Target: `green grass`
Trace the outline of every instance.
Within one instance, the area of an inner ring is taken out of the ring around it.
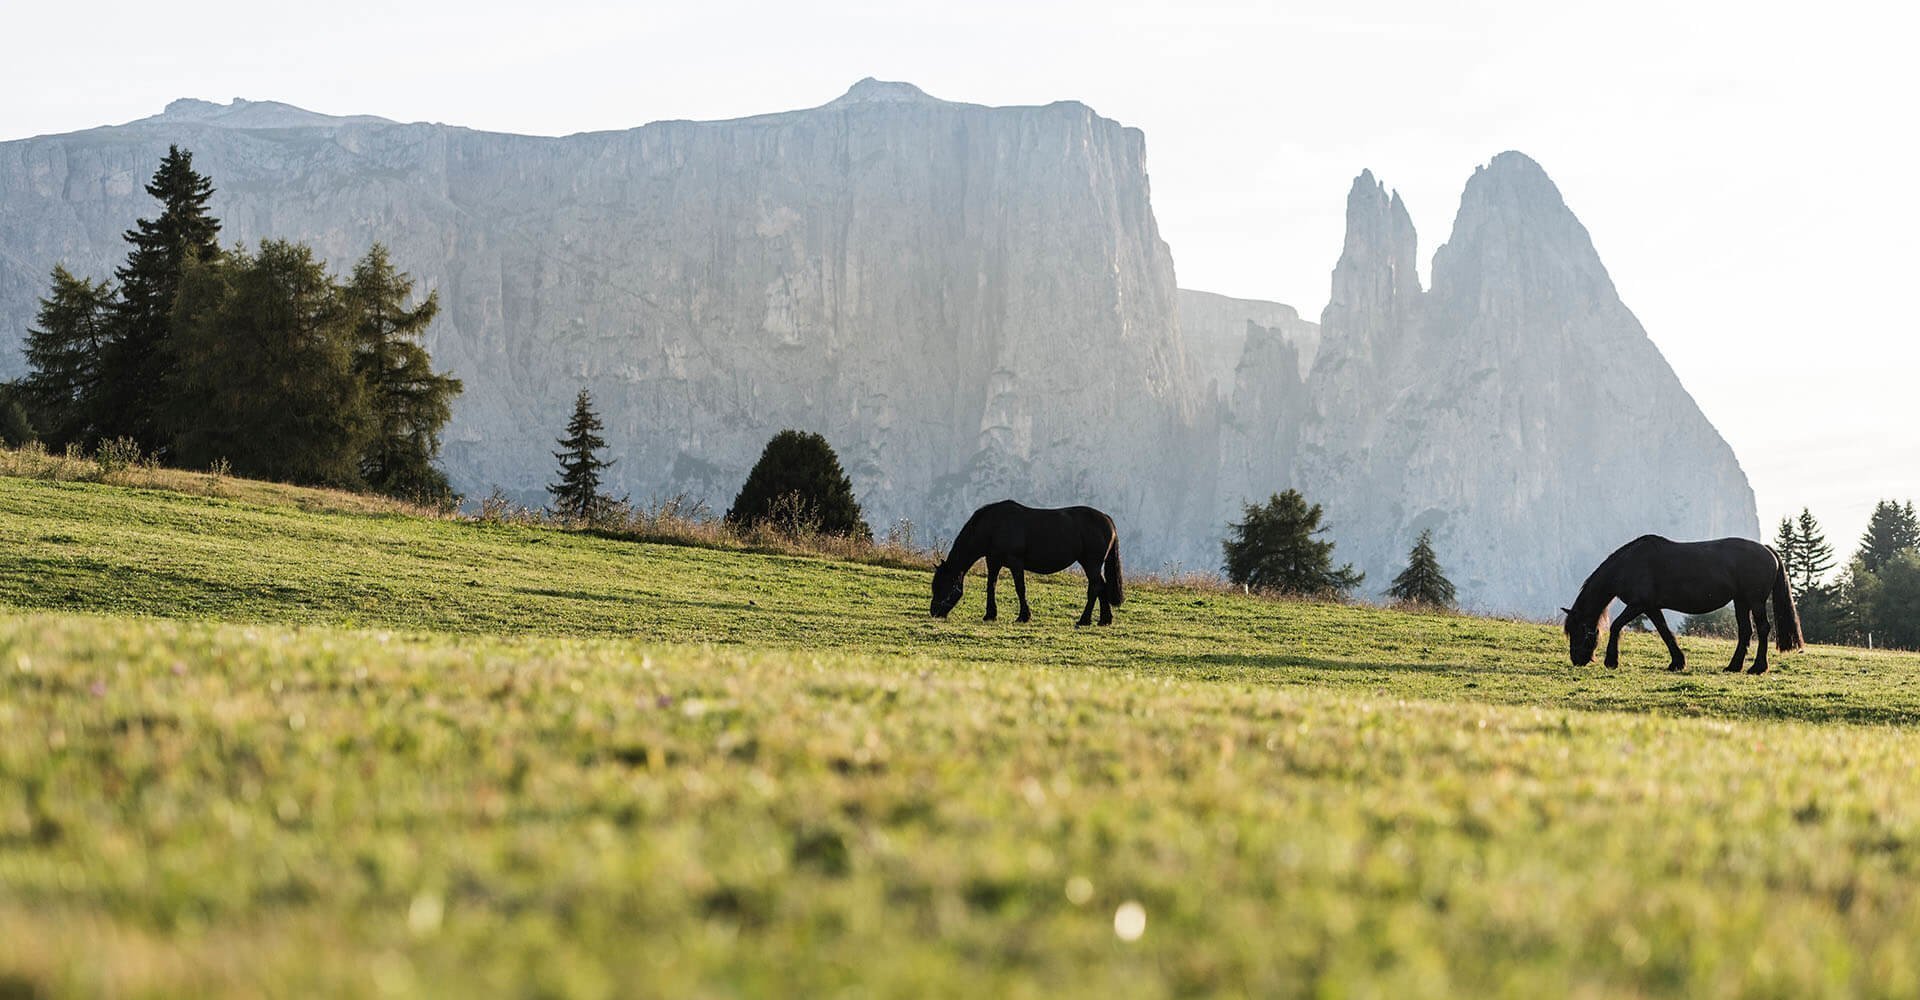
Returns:
[[[1667,675],[1657,638],[1630,635],[1622,669],[1570,668],[1555,628],[1135,585],[1111,629],[1073,629],[1083,591],[1069,578],[1032,588],[1037,622],[981,624],[978,579],[952,622],[926,618],[927,574],[813,559],[637,544],[530,527],[338,512],[255,489],[242,501],[93,484],[1,479],[0,630],[0,994],[803,995],[1498,995],[1912,996],[1920,987],[1919,656],[1821,648],[1781,658],[1766,678],[1721,674],[1729,643],[1685,639],[1695,672]],[[1148,918],[1138,941],[1115,935],[1115,910],[1133,902]]]

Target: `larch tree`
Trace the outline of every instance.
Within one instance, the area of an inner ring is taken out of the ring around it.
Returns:
[[[345,290],[348,308],[354,319],[354,368],[365,388],[368,421],[367,436],[359,473],[370,488],[386,494],[424,501],[444,500],[452,494],[445,475],[435,464],[440,448],[440,432],[451,416],[451,402],[463,390],[460,380],[433,370],[431,359],[419,338],[438,313],[437,293],[430,293],[417,305],[409,306],[413,285],[411,278],[393,267],[386,248],[376,243],[354,268]]]
[[[238,250],[211,261],[192,260],[181,284],[176,349],[179,364],[171,384],[169,421],[182,464],[203,466],[226,458],[236,475],[347,488],[361,487],[360,463],[368,423],[363,382],[354,370],[354,322],[343,293],[307,245],[266,239],[253,254]]]
[[[54,267],[49,295],[41,301],[35,325],[29,329],[24,353],[30,370],[20,384],[20,401],[38,432],[56,449],[70,443],[87,447],[99,438],[102,419],[102,358],[114,335],[116,301],[111,285],[73,276],[63,265]]]

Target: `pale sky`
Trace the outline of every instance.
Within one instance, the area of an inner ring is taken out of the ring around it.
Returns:
[[[251,2],[42,4],[0,0],[10,44],[0,70],[0,140],[73,130],[150,115],[174,97],[274,99],[337,115],[362,113],[540,135],[627,128],[659,119],[732,117],[824,104],[862,76],[911,81],[937,97],[988,104],[1038,104],[1073,98],[1146,133],[1155,211],[1184,287],[1283,301],[1317,319],[1342,238],[1345,191],[1363,167],[1403,193],[1420,232],[1423,268],[1447,233],[1466,177],[1498,151],[1518,148],[1542,163],[1589,230],[1623,297],[1735,451],[1755,488],[1765,535],[1783,514],[1811,506],[1842,554],[1851,552],[1876,498],[1920,498],[1920,328],[1909,293],[1920,270],[1920,129],[1916,4],[1848,1],[1818,4],[1375,0],[1369,3],[904,2],[452,3],[341,2],[285,8]]]

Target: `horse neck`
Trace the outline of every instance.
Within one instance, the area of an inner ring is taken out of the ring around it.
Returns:
[[[984,553],[974,521],[970,519],[956,537],[950,548],[942,567],[949,568],[957,567],[964,570],[971,567]]]
[[[1600,616],[1612,601],[1614,596],[1613,589],[1605,579],[1602,572],[1596,571],[1584,584],[1572,607],[1568,616],[1569,620],[1583,622],[1597,622]]]

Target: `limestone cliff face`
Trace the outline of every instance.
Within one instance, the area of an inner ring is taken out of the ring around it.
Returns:
[[[535,138],[369,119],[332,119],[269,103],[224,106],[180,101],[161,116],[114,128],[0,144],[0,366],[18,373],[17,345],[53,262],[103,276],[123,251],[118,234],[152,206],[140,188],[169,142],[188,147],[219,189],[213,204],[228,240],[274,236],[312,241],[339,270],[376,239],[445,304],[428,342],[436,362],[466,381],[447,434],[446,467],[458,489],[482,492],[494,484],[536,501],[552,470],[551,448],[577,387],[593,390],[613,446],[613,487],[642,499],[686,492],[724,509],[768,436],[786,426],[821,431],[837,449],[876,527],[902,517],[949,536],[974,505],[1012,495],[1037,504],[1098,503],[1129,524],[1135,555],[1152,563],[1185,545],[1210,497],[1194,495],[1211,473],[1212,430],[1196,427],[1197,401],[1177,327],[1173,265],[1150,211],[1143,135],[1072,103],[995,109],[936,100],[907,85],[866,81],[822,108],[725,122],[663,122],[621,132]]]
[[[376,239],[444,305],[427,339],[436,362],[466,382],[447,435],[445,465],[459,490],[498,487],[542,503],[554,444],[578,387],[595,393],[612,447],[611,487],[641,500],[684,493],[724,510],[768,437],[786,426],[820,431],[836,447],[876,528],[902,517],[948,538],[976,505],[1010,496],[1041,505],[1093,503],[1117,515],[1135,569],[1217,567],[1220,537],[1241,503],[1293,486],[1326,505],[1339,556],[1368,571],[1367,597],[1383,591],[1420,529],[1432,527],[1442,562],[1472,607],[1547,614],[1609,549],[1648,530],[1689,538],[1758,534],[1751,492],[1734,458],[1616,294],[1585,233],[1539,167],[1517,153],[1499,156],[1468,183],[1451,240],[1434,258],[1432,290],[1419,287],[1415,233],[1405,206],[1368,173],[1356,180],[1329,303],[1316,327],[1285,305],[1179,291],[1149,203],[1143,136],[1074,103],[997,109],[936,100],[908,85],[865,81],[826,107],[724,122],[662,122],[626,131],[542,138],[316,114],[273,102],[176,102],[159,116],[116,127],[0,144],[0,379],[22,371],[18,348],[53,263],[105,277],[125,252],[120,233],[155,207],[141,188],[169,144],[183,145],[218,186],[213,207],[230,242],[272,236],[310,241],[341,271]]]
[[[1180,331],[1187,350],[1189,369],[1197,386],[1228,398],[1235,389],[1236,374],[1255,328],[1266,330],[1295,348],[1298,378],[1305,379],[1314,362],[1320,338],[1318,324],[1302,319],[1292,306],[1263,300],[1244,299],[1182,288],[1178,294]]]
[[[1350,195],[1347,243],[1335,272],[1293,478],[1327,506],[1340,554],[1368,572],[1370,589],[1385,588],[1421,529],[1431,528],[1444,566],[1463,593],[1481,608],[1537,612],[1554,606],[1612,548],[1648,531],[1686,538],[1759,535],[1752,492],[1729,446],[1708,422],[1615,290],[1583,228],[1539,166],[1519,153],[1504,153],[1468,181],[1450,241],[1435,253],[1432,290],[1422,293],[1412,269],[1414,235],[1403,206],[1364,174]]]

